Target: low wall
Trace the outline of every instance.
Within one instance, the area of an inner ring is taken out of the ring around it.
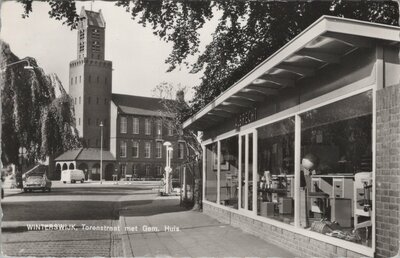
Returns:
[[[261,221],[220,208],[214,206],[203,202],[203,212],[223,223],[229,224],[233,226],[241,229],[246,232],[256,236],[268,242],[284,248],[296,254],[297,257],[365,257],[365,255],[359,254],[341,247],[326,243],[300,234],[294,233],[289,231]]]

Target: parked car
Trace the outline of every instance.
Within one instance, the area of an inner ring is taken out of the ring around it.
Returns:
[[[85,176],[83,171],[81,170],[65,170],[61,172],[61,180],[64,184],[68,182],[69,183],[75,183],[78,181],[82,182],[83,184],[85,180]]]
[[[34,190],[42,190],[43,192],[47,191],[51,191],[52,182],[47,178],[46,174],[38,174],[35,173],[28,175],[24,178],[23,183],[23,188],[24,192],[26,192]]]

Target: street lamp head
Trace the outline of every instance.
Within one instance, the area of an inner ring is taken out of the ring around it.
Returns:
[[[34,67],[30,65],[27,65],[23,67],[25,68],[23,69],[28,70],[34,70]]]
[[[171,142],[167,141],[163,143],[163,145],[168,147],[172,145]]]
[[[101,121],[99,126],[101,127],[105,126],[103,124],[103,121]]]

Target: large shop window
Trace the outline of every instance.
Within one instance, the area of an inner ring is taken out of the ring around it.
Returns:
[[[222,205],[228,206],[237,209],[238,207],[238,164],[238,136],[235,136],[221,141],[220,162],[220,201]]]
[[[301,114],[301,146],[302,168],[300,181],[302,202],[301,207],[300,224],[304,227],[309,227],[313,230],[334,237],[371,246],[371,228],[372,196],[372,90]]]
[[[205,182],[205,199],[208,201],[213,202],[217,202],[217,169],[218,165],[217,152],[217,143],[213,143],[208,145],[207,145],[205,149],[206,153]]]
[[[287,223],[293,223],[294,219],[294,139],[295,119],[292,117],[287,119],[258,128],[258,162],[257,179],[258,207],[257,214],[261,216],[275,219]]]

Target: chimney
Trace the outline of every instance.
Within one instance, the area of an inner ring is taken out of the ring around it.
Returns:
[[[185,102],[184,95],[184,91],[182,90],[178,90],[176,94],[176,100],[179,102]]]

